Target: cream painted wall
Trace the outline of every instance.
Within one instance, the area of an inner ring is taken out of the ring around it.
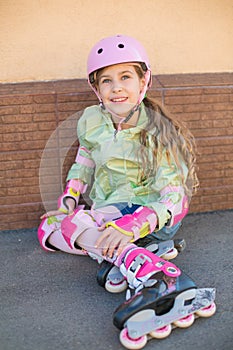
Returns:
[[[140,40],[146,48],[150,57],[153,74],[191,73],[204,72],[233,72],[233,0],[119,0],[115,2],[104,0],[0,0],[0,82],[15,82],[80,78],[84,78],[86,73],[86,59],[89,51],[93,44],[103,37],[120,33],[133,36]]]

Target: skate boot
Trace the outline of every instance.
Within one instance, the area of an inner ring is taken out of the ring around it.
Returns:
[[[172,329],[177,327],[182,328],[186,328],[192,325],[196,317],[210,317],[215,313],[216,307],[214,302],[215,296],[215,289],[211,288],[204,288],[198,289],[193,281],[187,275],[182,272],[181,275],[175,278],[165,275],[152,286],[143,288],[132,297],[119,306],[115,311],[113,317],[113,322],[116,327],[121,330],[120,336],[120,340],[123,346],[128,349],[142,349],[146,344],[148,339],[156,338],[161,339],[170,335]]]
[[[181,272],[179,268],[174,264],[159,257],[148,250],[144,248],[140,247],[135,247],[135,245],[127,247],[119,257],[115,263],[115,265],[119,267],[120,271],[127,281],[130,289],[134,289],[141,288],[149,279],[154,278],[149,282],[156,283],[155,274],[161,273],[169,277],[175,278],[179,276]]]
[[[105,287],[109,292],[116,293],[123,291],[129,287],[127,292],[130,292],[130,289],[134,289],[141,288],[146,282],[150,284],[156,283],[155,275],[159,273],[165,274],[170,277],[175,277],[179,276],[180,272],[179,268],[170,262],[164,260],[159,257],[148,250],[147,249],[138,247],[132,244],[132,245],[128,247],[114,263],[116,265],[113,267],[110,265],[103,263],[103,271],[102,276],[106,273],[106,280]],[[153,279],[147,282],[151,277],[153,275]]]
[[[158,256],[159,256],[165,260],[171,260],[173,259],[181,252],[186,248],[186,243],[184,239],[183,238],[179,238],[172,240],[161,241],[149,235],[139,239],[139,240],[134,243],[139,247],[143,247],[149,250]]]
[[[170,260],[175,258],[179,254],[177,253],[184,250],[186,245],[184,239],[179,239],[164,241],[159,241],[152,237],[146,237],[139,239],[135,244],[140,247],[143,247],[159,257],[165,260]],[[105,287],[106,290],[112,293],[119,293],[127,289],[128,284],[118,267],[113,264],[109,262],[104,260],[100,265],[97,275],[97,281],[100,286]]]

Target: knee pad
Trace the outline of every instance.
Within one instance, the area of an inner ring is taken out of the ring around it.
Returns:
[[[65,215],[60,215],[58,216],[54,216],[47,218],[43,219],[40,224],[38,230],[38,239],[40,244],[44,250],[53,252],[58,250],[57,247],[53,247],[49,242],[49,238],[52,234],[54,232],[58,230],[60,230],[61,225],[61,221],[64,219]]]
[[[45,251],[56,252],[56,251],[60,251],[72,254],[83,255],[87,255],[87,252],[78,247],[71,248],[64,239],[64,238],[61,232],[61,223],[64,218],[66,218],[66,215],[61,215],[57,216],[53,216],[48,218],[43,219],[38,229],[38,239],[40,244]]]
[[[114,218],[121,216],[121,214],[119,210],[113,206],[109,206],[103,208],[97,209],[85,210],[79,209],[75,210],[73,214],[65,217],[65,218],[61,223],[61,231],[63,236],[69,247],[73,249],[75,247],[76,241],[81,234],[87,230],[91,228],[97,228],[105,222]]]
[[[80,235],[88,229],[93,227],[97,228],[98,227],[97,223],[96,223],[88,210],[75,210],[73,214],[65,217],[61,224],[61,232],[64,239],[68,245],[71,249],[75,249],[76,241]]]

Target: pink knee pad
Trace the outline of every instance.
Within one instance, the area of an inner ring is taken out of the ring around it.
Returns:
[[[72,254],[83,255],[87,255],[87,252],[85,250],[79,249],[75,247],[74,249],[70,248],[64,238],[61,232],[61,223],[64,218],[66,218],[66,215],[58,215],[60,216],[55,216],[43,219],[38,229],[38,239],[40,244],[45,251],[55,252],[57,251],[61,251]]]
[[[58,216],[55,216],[43,219],[40,224],[38,230],[38,239],[40,244],[44,250],[53,252],[57,250],[57,247],[53,247],[49,244],[48,240],[52,233],[58,230],[60,230],[61,225],[61,221],[65,218],[65,215],[60,215],[58,220]]]
[[[97,223],[96,223],[88,210],[75,210],[73,214],[66,217],[61,223],[61,231],[63,236],[69,247],[73,249],[75,247],[75,243],[78,237],[85,231],[90,228],[96,228],[98,227]]]
[[[76,241],[81,234],[87,230],[93,228],[97,229],[101,225],[105,222],[114,218],[121,216],[121,214],[119,210],[113,206],[109,206],[93,210],[95,209],[87,210],[76,209],[72,215],[68,216],[63,220],[61,224],[61,228],[62,234],[68,245],[73,249]],[[86,243],[88,246],[90,242],[91,249],[93,249],[93,239],[89,239],[86,235]]]

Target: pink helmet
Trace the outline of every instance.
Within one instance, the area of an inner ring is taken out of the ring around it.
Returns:
[[[96,89],[92,85],[95,80],[93,73],[98,70],[105,67],[112,65],[121,63],[134,62],[138,62],[142,68],[145,73],[146,83],[146,89],[151,86],[151,73],[148,56],[143,46],[135,39],[131,37],[123,35],[118,35],[101,39],[92,49],[88,57],[87,64],[88,81],[92,88],[99,98]]]

